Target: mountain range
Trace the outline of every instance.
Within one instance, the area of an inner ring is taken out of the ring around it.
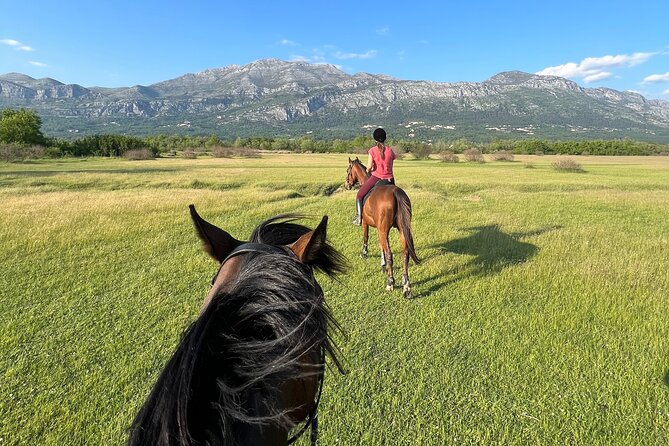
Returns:
[[[570,80],[555,76],[544,76],[515,71],[500,73],[482,82],[445,83],[426,81],[403,80],[384,75],[363,73],[350,75],[331,65],[264,59],[243,66],[233,65],[188,74],[151,85],[116,88],[90,87],[63,83],[50,78],[36,79],[20,73],[0,74],[0,107],[27,107],[39,113],[46,136],[73,137],[94,133],[219,135],[224,138],[243,136],[345,138],[369,133],[373,127],[384,126],[392,137],[428,140],[466,138],[474,140],[491,140],[496,138],[607,139],[630,138],[669,143],[669,102],[647,99],[637,93],[601,88],[584,88]]]

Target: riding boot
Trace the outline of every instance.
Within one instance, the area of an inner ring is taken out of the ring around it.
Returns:
[[[360,200],[356,200],[356,216],[353,222],[354,225],[356,225],[360,226],[361,224],[362,203],[362,201]]]

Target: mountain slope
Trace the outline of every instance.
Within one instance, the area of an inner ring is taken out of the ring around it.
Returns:
[[[300,136],[308,132],[323,138],[354,136],[367,131],[368,126],[384,125],[394,137],[429,139],[465,137],[484,140],[501,137],[584,138],[620,138],[625,137],[669,142],[669,102],[647,99],[638,94],[602,88],[586,89],[564,78],[517,72],[500,73],[483,82],[444,83],[402,80],[383,75],[360,73],[351,76],[330,65],[264,59],[242,66],[233,65],[189,74],[151,85],[122,88],[85,88],[75,84],[66,85],[52,79],[35,79],[15,72],[0,76],[0,107],[30,107],[40,112],[48,135],[65,136],[74,133],[117,133],[146,134],[167,133],[218,134],[224,137],[247,136]]]

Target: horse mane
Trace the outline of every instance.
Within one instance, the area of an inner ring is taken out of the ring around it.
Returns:
[[[313,277],[313,269],[290,255],[268,253],[252,254],[243,255],[238,274],[227,291],[217,293],[203,312],[185,331],[177,348],[165,367],[132,425],[128,445],[193,445],[197,444],[230,445],[236,442],[231,428],[237,423],[291,427],[286,409],[277,404],[280,385],[290,379],[313,376],[322,373],[324,365],[320,360],[316,363],[304,362],[304,352],[320,351],[328,355],[339,370],[343,370],[330,332],[341,330],[325,304],[322,290]],[[280,246],[293,243],[310,229],[293,222],[298,215],[280,215],[264,221],[254,230],[250,241]],[[344,270],[344,258],[327,243],[314,267],[331,276]]]
[[[356,159],[352,161],[354,165],[355,164],[359,164],[362,168],[366,170],[366,166],[359,160],[360,159],[356,157]]]

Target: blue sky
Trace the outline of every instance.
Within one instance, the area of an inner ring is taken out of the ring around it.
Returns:
[[[586,87],[606,87],[639,92],[649,98],[669,99],[669,0],[549,2],[531,1],[346,1],[171,1],[58,1],[0,0],[0,73],[19,72],[35,77],[51,77],[67,83],[105,87],[147,85],[191,72],[234,64],[242,65],[258,59],[273,58],[334,64],[349,73],[363,72],[388,74],[396,78],[445,82],[482,81],[499,72],[511,70],[562,75]]]

